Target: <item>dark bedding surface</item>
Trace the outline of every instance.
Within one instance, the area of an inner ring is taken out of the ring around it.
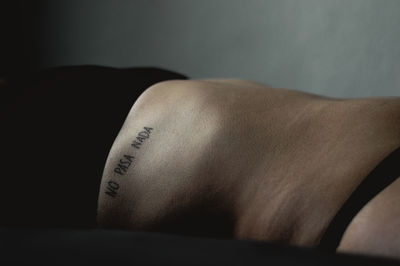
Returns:
[[[400,265],[399,262],[379,258],[323,253],[313,249],[293,247],[260,242],[225,239],[198,238],[164,234],[128,231],[91,229],[53,229],[10,228],[2,227],[0,231],[0,265],[20,264],[31,265],[281,265],[285,266],[292,265],[375,265],[379,266],[394,265]]]

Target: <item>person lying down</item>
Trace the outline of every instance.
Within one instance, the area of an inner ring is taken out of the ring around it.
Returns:
[[[217,238],[248,239],[319,248],[323,250],[400,258],[400,180],[400,97],[383,97],[350,99],[325,97],[291,89],[273,88],[264,84],[240,79],[187,79],[183,75],[154,68],[118,69],[93,66],[52,68],[30,78],[17,77],[3,82],[2,93],[8,92],[10,96],[1,98],[0,118],[2,127],[1,139],[2,190],[0,194],[1,226],[88,227],[151,231]]]
[[[227,237],[277,242],[336,251],[386,256],[400,259],[400,182],[397,178],[400,174],[400,97],[381,97],[350,99],[326,97],[289,89],[274,88],[252,81],[236,79],[198,79],[194,80],[172,80],[156,83],[144,91],[131,108],[109,152],[102,177],[98,200],[97,221],[99,227],[166,232],[204,236]]]

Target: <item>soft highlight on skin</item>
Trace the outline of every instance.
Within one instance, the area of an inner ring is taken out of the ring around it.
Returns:
[[[130,111],[110,152],[105,166],[100,190],[98,210],[98,224],[102,227],[121,228],[135,230],[161,231],[196,235],[209,235],[280,242],[303,246],[316,246],[333,217],[355,188],[382,159],[400,145],[400,97],[390,97],[351,99],[330,98],[288,89],[280,89],[245,80],[227,79],[204,79],[200,80],[176,80],[160,82],[147,89],[138,99]],[[362,229],[351,224],[342,241],[340,251],[372,253],[400,258],[400,250],[389,240],[390,251],[386,253],[374,248],[366,249],[356,242],[361,240],[360,235],[371,235],[371,240],[384,236],[370,228],[378,225],[379,221],[372,225],[365,225],[361,233],[350,233]],[[134,157],[134,163],[120,177],[114,170],[119,161],[127,154]],[[136,150],[130,145],[144,127],[152,128],[150,137]],[[382,206],[377,203],[381,212],[388,214],[397,206],[382,198]],[[118,191],[114,198],[106,193],[110,181],[118,182]],[[389,215],[394,223],[398,223],[398,216]],[[371,200],[370,210],[376,212]]]

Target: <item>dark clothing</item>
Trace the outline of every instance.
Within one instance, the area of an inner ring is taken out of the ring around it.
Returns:
[[[352,220],[356,215],[371,199],[397,179],[400,175],[400,147],[391,153],[375,167],[361,183],[347,200],[338,212],[331,222],[324,235],[320,243],[319,247],[324,250],[329,251],[335,251],[338,246],[343,235],[346,229]]]

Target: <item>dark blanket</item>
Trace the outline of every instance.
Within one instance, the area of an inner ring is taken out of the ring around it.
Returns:
[[[345,255],[322,253],[313,249],[292,247],[253,241],[242,241],[236,240],[186,237],[152,233],[91,229],[82,230],[52,229],[41,230],[0,228],[0,265],[7,265],[80,265],[207,265],[233,265],[294,266],[310,266],[315,265],[334,266],[379,266],[400,265],[398,262],[383,259]]]

